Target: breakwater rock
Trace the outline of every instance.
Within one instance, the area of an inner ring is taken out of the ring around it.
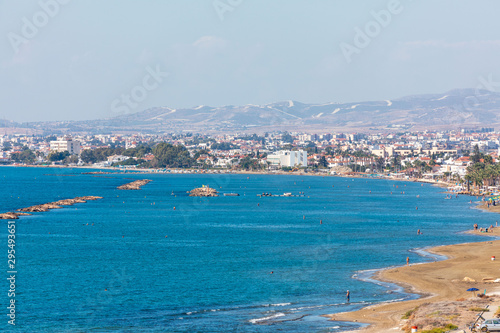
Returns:
[[[197,188],[187,192],[191,194],[188,196],[205,197],[217,197],[219,196],[217,191],[215,189],[208,187],[204,187],[200,188]]]
[[[153,180],[146,179],[142,179],[144,180],[137,180],[133,182],[119,186],[118,189],[123,190],[138,190],[143,186],[147,184]]]
[[[68,206],[72,205],[76,203],[83,203],[94,200],[102,199],[102,197],[94,196],[86,196],[82,197],[78,197],[71,199],[65,199],[54,202],[46,203],[47,204],[36,205],[24,208],[19,209],[15,212],[11,212],[0,214],[0,219],[17,219],[21,216],[32,215],[27,213],[38,212],[45,212],[51,209],[58,209],[63,207],[61,206]]]
[[[23,216],[30,215],[32,214],[24,213],[12,212],[8,212],[6,213],[0,214],[0,220],[3,219],[19,219],[19,216]]]

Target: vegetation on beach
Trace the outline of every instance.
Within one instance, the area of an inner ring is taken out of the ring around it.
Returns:
[[[449,332],[449,331],[458,329],[458,326],[451,324],[447,324],[446,326],[438,328],[434,328],[429,330],[424,330],[420,332],[422,333],[444,333]]]
[[[467,184],[469,190],[472,184],[473,190],[482,186],[491,186],[495,185],[499,183],[500,173],[500,163],[494,163],[493,158],[489,155],[485,155],[480,152],[477,144],[474,148],[474,153],[470,156],[470,160],[474,163],[467,168],[467,173],[465,176],[465,180]]]
[[[417,310],[418,307],[415,308],[410,310],[409,310],[406,312],[405,313],[401,318],[402,319],[409,319],[413,313]]]
[[[487,308],[475,307],[473,307],[469,309],[469,311],[480,312],[489,312],[489,309]]]

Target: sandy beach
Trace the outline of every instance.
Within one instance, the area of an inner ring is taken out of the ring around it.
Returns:
[[[428,251],[449,257],[443,261],[399,267],[382,271],[377,274],[376,279],[395,283],[404,287],[407,291],[421,295],[420,299],[401,302],[375,305],[353,312],[329,315],[332,320],[356,322],[372,324],[357,332],[386,332],[408,330],[414,325],[418,326],[419,330],[442,326],[451,323],[462,329],[476,317],[477,312],[470,309],[483,308],[488,304],[491,310],[489,316],[492,317],[500,304],[500,240],[493,239],[482,242],[437,247]],[[500,228],[494,228],[493,232],[483,233],[473,230],[468,232],[486,236],[500,236]],[[470,288],[478,288],[482,294],[486,289],[486,297],[481,298],[466,290]],[[407,319],[402,319],[403,315],[413,309],[414,313]],[[351,295],[351,301],[355,301],[355,290]],[[499,259],[492,261],[492,255]]]

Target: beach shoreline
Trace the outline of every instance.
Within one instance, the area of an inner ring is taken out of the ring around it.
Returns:
[[[331,320],[342,322],[352,322],[368,325],[358,329],[344,333],[368,333],[408,331],[410,327],[425,322],[426,318],[411,317],[407,319],[402,319],[405,314],[419,309],[425,313],[425,307],[435,311],[436,306],[441,308],[445,307],[456,308],[456,303],[470,304],[481,303],[493,305],[492,309],[500,305],[500,299],[497,295],[486,298],[473,297],[467,289],[473,287],[481,290],[486,290],[486,295],[494,295],[500,291],[500,263],[495,259],[500,257],[500,228],[493,228],[492,232],[485,233],[478,230],[470,230],[465,233],[483,236],[492,237],[491,240],[433,247],[424,251],[443,257],[447,259],[426,263],[421,263],[414,265],[393,267],[381,269],[375,273],[372,279],[386,283],[395,284],[403,288],[404,292],[419,295],[417,299],[394,302],[374,304],[355,311],[324,315]],[[457,323],[462,325],[461,329],[466,329],[465,322],[473,321],[475,314],[471,311],[459,314],[464,319]],[[424,317],[429,316],[429,310]]]
[[[247,170],[211,169],[207,170],[199,169],[166,168],[162,169],[137,169],[113,167],[79,166],[51,165],[0,165],[2,167],[48,168],[65,169],[84,169],[106,171],[104,170],[115,171],[122,171],[117,174],[164,174],[173,175],[177,174],[216,175],[278,175],[301,176],[327,177],[346,178],[353,178],[396,181],[409,182],[414,182],[432,185],[443,188],[447,188],[454,185],[453,183],[438,181],[433,181],[428,179],[418,178],[400,178],[377,174],[367,174],[363,173],[351,174],[335,174],[315,172],[290,172],[275,170],[277,171],[245,171]]]
[[[427,302],[442,302],[471,296],[465,293],[456,292],[456,297],[449,294],[440,295],[439,290],[417,283],[411,279],[407,279],[407,274],[402,274],[409,269],[404,266],[400,267],[382,269],[376,273],[373,279],[398,285],[402,287],[405,292],[419,295],[419,298],[400,302],[375,304],[353,312],[339,313],[325,316],[335,321],[365,323],[371,325],[360,329],[355,332],[387,332],[397,327],[399,331],[406,322],[400,319],[402,314]],[[122,171],[118,174],[178,174],[235,175],[295,175],[349,178],[366,178],[361,176],[320,174],[283,172],[267,172],[235,171],[216,173],[184,172],[164,172],[160,173],[155,170],[135,170],[119,168],[104,168],[84,166],[34,166],[49,169],[53,168],[64,169],[71,168],[78,169],[110,171]],[[449,256],[441,252],[443,248],[453,254],[456,250],[448,250],[456,246],[460,250],[462,245],[489,243],[487,242],[481,242],[432,247],[426,251],[447,256],[447,260],[409,266],[413,269],[437,263],[447,262],[454,259],[453,255]],[[369,177],[372,179],[398,181],[406,181],[426,183],[441,187],[447,187],[449,183],[440,183],[423,180],[404,179],[385,177]],[[480,204],[476,208],[482,209],[494,212],[500,212],[500,205],[488,208]],[[499,247],[496,253],[500,261],[500,241],[495,241],[495,248]],[[500,227],[497,233],[480,234],[484,236],[500,236]],[[493,284],[480,281],[481,289],[487,285],[489,289]],[[414,269],[411,277],[423,275],[414,273],[420,269]],[[463,284],[460,279],[456,278],[456,283]],[[441,275],[437,280],[447,279]],[[10,166],[14,167],[34,167],[32,166]],[[500,291],[500,282],[497,287]],[[465,283],[470,285],[470,281]],[[184,171],[188,170],[176,169]]]

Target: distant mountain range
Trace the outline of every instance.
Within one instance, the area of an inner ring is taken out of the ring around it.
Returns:
[[[153,133],[191,132],[200,133],[223,133],[246,132],[255,133],[280,130],[314,132],[339,131],[353,131],[366,132],[433,129],[437,130],[456,129],[467,127],[498,127],[500,123],[500,93],[483,90],[465,89],[456,89],[443,94],[430,94],[409,96],[393,100],[346,103],[306,104],[294,101],[281,102],[263,105],[226,106],[216,107],[204,106],[182,109],[174,109],[167,107],[155,107],[142,111],[100,120],[54,122],[39,122],[19,124],[7,121],[0,121],[0,127],[20,127],[47,133],[67,132],[78,133],[128,133],[132,132]]]

